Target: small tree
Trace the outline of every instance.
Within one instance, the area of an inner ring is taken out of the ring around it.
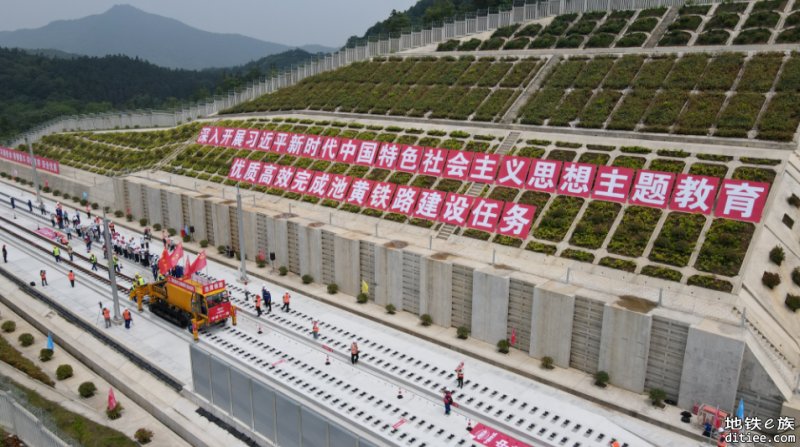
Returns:
[[[331,283],[327,285],[327,293],[330,294],[334,294],[338,293],[338,285],[335,283]]]
[[[665,391],[659,388],[654,388],[649,390],[649,397],[651,401],[652,405],[663,409],[664,405],[663,400],[667,397]]]
[[[457,329],[457,338],[464,340],[466,340],[469,336],[470,331],[469,330],[466,326],[459,326]]]
[[[123,406],[119,403],[117,403],[115,407],[111,409],[106,409],[106,413],[108,418],[112,420],[114,420],[119,419],[122,415],[123,410]]]
[[[67,364],[63,364],[58,367],[56,371],[56,375],[58,380],[65,380],[73,376],[73,370],[71,366]]]
[[[362,304],[364,304],[368,302],[369,300],[369,298],[367,294],[363,293],[359,293],[357,297],[357,303]]]
[[[52,349],[50,349],[44,348],[46,349],[41,349],[40,352],[39,357],[40,361],[45,362],[50,361],[52,358],[54,353]]]
[[[176,231],[174,228],[168,228],[167,231],[170,237],[171,237],[175,236],[177,232]]]
[[[499,341],[498,340],[497,347],[499,352],[504,354],[508,354],[509,353],[510,345],[509,341],[507,339],[503,339]]]
[[[153,225],[153,229],[156,231],[161,231],[162,227],[163,226],[159,223],[154,223]]]
[[[199,243],[202,249],[208,247],[209,241],[205,239],[201,240],[200,239]]]
[[[780,284],[781,280],[779,274],[765,271],[762,277],[762,283],[767,287],[771,289]]]
[[[792,194],[787,198],[787,202],[791,205],[797,208],[800,208],[800,197],[794,194]]]
[[[392,304],[390,303],[385,306],[385,308],[386,312],[391,315],[394,315],[396,312],[396,307]]]
[[[286,276],[288,273],[288,268],[285,266],[280,266],[279,269],[279,275],[282,276]]]
[[[595,381],[594,384],[599,387],[604,388],[606,387],[610,379],[610,378],[609,374],[605,371],[598,371],[594,376]]]
[[[16,325],[14,321],[5,321],[0,328],[1,328],[3,332],[8,333],[14,332],[16,328]]]
[[[114,213],[115,217],[119,218],[124,216],[125,213],[124,212],[120,210],[116,210]]]
[[[797,267],[792,270],[791,275],[792,280],[796,285],[800,286],[800,267]]]
[[[786,306],[795,313],[799,308],[800,310],[800,296],[789,294],[787,294],[785,301]]]
[[[420,316],[420,321],[423,326],[430,326],[433,322],[432,317],[428,314],[424,314]]]
[[[21,346],[26,347],[31,346],[34,342],[34,338],[32,334],[28,333],[24,333],[20,335],[18,339],[21,345]]]
[[[782,247],[778,246],[774,246],[769,253],[769,257],[771,261],[777,265],[781,265],[781,264],[785,258],[785,253]]]
[[[78,388],[79,395],[83,398],[89,398],[95,395],[97,389],[94,383],[90,381],[87,381],[80,384]]]
[[[148,222],[149,221],[145,218],[140,218],[139,221],[140,226],[147,226]]]
[[[541,368],[549,370],[554,369],[554,364],[553,366],[554,361],[552,357],[546,356],[542,358],[541,363]]]
[[[144,428],[140,428],[136,431],[134,436],[137,442],[141,444],[146,444],[151,442],[153,436],[153,432]]]
[[[314,279],[313,276],[312,276],[308,274],[305,274],[301,277],[303,284],[308,284],[312,283]]]

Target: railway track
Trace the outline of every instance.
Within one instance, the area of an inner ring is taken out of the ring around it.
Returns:
[[[275,311],[261,318],[257,317],[253,300],[245,299],[245,290],[226,278],[204,275],[208,280],[227,279],[232,302],[239,308],[240,326],[201,330],[201,342],[267,376],[271,380],[306,394],[331,411],[346,415],[367,429],[399,445],[420,447],[476,445],[465,429],[466,419],[484,422],[522,440],[540,445],[577,447],[590,446],[607,446],[611,440],[604,427],[581,423],[581,414],[559,414],[558,402],[529,398],[490,380],[465,380],[464,387],[453,395],[460,406],[458,411],[465,419],[458,430],[453,430],[453,424],[440,422],[434,415],[441,412],[441,388],[455,386],[454,365],[443,367],[410,352],[405,353],[380,340],[350,332],[339,322],[320,322],[321,332],[319,340],[313,340],[310,328],[314,318],[306,312],[294,309],[287,313]],[[53,241],[4,216],[0,216],[4,231],[28,242],[30,247],[49,256]],[[75,252],[75,262],[65,261],[73,269],[109,287],[107,268],[103,265],[100,272],[91,271],[87,255]],[[363,353],[355,374],[349,363],[348,346],[357,340]],[[118,289],[126,295],[134,279],[127,274],[118,274]],[[318,367],[328,355],[334,359],[334,367]],[[145,268],[127,263],[134,272],[149,274]],[[420,405],[428,408],[425,415],[414,414]],[[268,328],[269,338],[260,335],[262,325]],[[36,214],[21,210],[36,220],[46,220]],[[405,400],[397,399],[396,394],[402,390]],[[640,444],[631,435],[631,446]]]

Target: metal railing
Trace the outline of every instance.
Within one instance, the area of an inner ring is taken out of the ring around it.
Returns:
[[[4,391],[0,391],[0,425],[6,428],[16,435],[27,445],[34,447],[68,447],[71,445],[61,439],[46,428],[38,418],[21,405],[11,396]]]
[[[123,111],[61,117],[42,124],[7,142],[12,148],[24,143],[25,136],[34,143],[47,134],[69,131],[100,130],[161,127],[172,127],[200,118],[209,117],[232,107],[285,87],[293,85],[310,76],[337,69],[355,62],[414,48],[434,44],[523,22],[569,13],[639,9],[680,6],[684,4],[685,0],[526,0],[517,2],[507,10],[488,9],[458,16],[424,29],[411,28],[395,35],[383,36],[371,36],[361,40],[353,46],[343,48],[336,52],[320,57],[271,77],[252,84],[241,91],[233,91],[224,96],[215,96],[197,103],[187,104],[171,110],[145,110]],[[695,0],[695,3],[707,4],[716,3],[724,0]]]

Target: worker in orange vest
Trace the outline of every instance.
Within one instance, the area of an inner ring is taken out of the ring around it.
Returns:
[[[262,316],[261,303],[262,300],[261,295],[257,294],[256,293],[255,307],[257,314],[258,317]]]
[[[313,321],[312,332],[312,334],[315,340],[318,339],[319,335],[319,328],[317,320]]]
[[[289,312],[290,310],[290,295],[288,291],[283,295],[283,303],[282,310]]]
[[[126,329],[130,329],[130,325],[132,320],[131,312],[127,309],[126,308],[123,312],[123,317]]]
[[[620,443],[615,439],[612,439],[611,443],[611,447],[620,447]]]
[[[102,311],[106,329],[111,327],[111,318],[109,309],[106,307],[104,307]]]
[[[457,384],[458,388],[463,388],[464,374],[464,369],[463,362],[457,367],[456,371],[457,377]]]
[[[70,270],[68,274],[68,278],[71,284],[71,287],[74,288],[75,284],[75,275],[73,271],[74,270]]]
[[[358,361],[359,355],[359,349],[357,343],[354,341],[351,345],[350,349],[351,351],[351,362],[354,366]]]

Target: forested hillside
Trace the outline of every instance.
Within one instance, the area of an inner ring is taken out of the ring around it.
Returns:
[[[477,10],[510,6],[514,0],[419,0],[416,4],[405,11],[399,12],[394,9],[388,18],[370,27],[361,38],[369,36],[396,33],[413,26],[422,26],[443,20],[458,14],[473,13]],[[359,37],[354,35],[348,40],[348,44],[353,44]]]
[[[125,56],[58,58],[37,55],[21,50],[0,48],[0,141],[4,141],[26,129],[62,115],[101,112],[116,109],[149,108],[165,108],[190,100],[203,99],[214,93],[223,93],[277,70],[305,61],[313,55],[301,50],[293,50],[261,59],[239,67],[198,71],[168,69]]]

